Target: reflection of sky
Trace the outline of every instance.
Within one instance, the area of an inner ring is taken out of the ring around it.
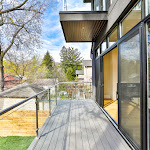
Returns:
[[[122,59],[136,61],[140,59],[139,56],[140,58],[140,54],[138,53],[140,53],[139,34],[136,35],[136,36],[125,42],[121,43],[120,47],[121,53],[121,55]]]
[[[132,9],[135,10],[141,10],[141,1]]]
[[[106,50],[106,42],[103,42],[101,46],[102,46],[102,52]]]
[[[109,46],[113,45],[115,42],[109,42]]]
[[[150,26],[148,29],[148,58],[150,58]]]

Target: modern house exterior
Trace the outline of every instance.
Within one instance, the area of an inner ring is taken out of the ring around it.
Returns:
[[[150,0],[84,0],[84,3],[91,3],[91,11],[60,11],[60,21],[66,42],[92,42],[91,52],[92,64],[92,76],[93,94],[93,98],[99,105],[103,111],[109,118],[113,124],[118,126],[119,131],[129,143],[133,145],[135,149],[139,149],[146,150],[150,149],[150,97],[149,88],[150,82],[149,78],[150,70],[150,8]]]

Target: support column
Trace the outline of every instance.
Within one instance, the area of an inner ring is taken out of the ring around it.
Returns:
[[[93,42],[92,45],[92,50],[93,54],[92,59],[92,86],[93,96],[93,100],[96,101],[96,62],[95,64],[96,54],[94,49],[95,47],[95,42]]]
[[[94,0],[91,0],[91,11],[94,11]]]

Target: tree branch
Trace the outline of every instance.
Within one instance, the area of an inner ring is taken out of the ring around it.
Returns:
[[[23,24],[21,28],[14,34],[10,44],[7,49],[3,52],[1,57],[3,58],[4,56],[7,52],[12,46],[17,35],[22,29],[23,28],[25,24]]]
[[[6,10],[0,12],[0,15],[6,13],[16,10],[20,8],[24,5],[25,5],[25,3],[29,0],[25,0],[23,3],[13,8]]]
[[[29,9],[25,8],[19,8],[14,10],[22,10],[35,12],[40,14],[44,14],[43,13],[37,10],[32,9],[28,8]]]
[[[17,31],[13,36],[10,44],[4,52],[2,53],[1,58],[3,58],[8,51],[12,46],[14,43],[14,41],[19,32],[23,29],[25,25],[29,23],[36,15],[36,13],[32,18],[22,25],[21,25],[20,29],[17,30]]]

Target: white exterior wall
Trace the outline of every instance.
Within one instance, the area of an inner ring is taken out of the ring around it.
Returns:
[[[92,66],[84,66],[84,82],[92,82]]]

